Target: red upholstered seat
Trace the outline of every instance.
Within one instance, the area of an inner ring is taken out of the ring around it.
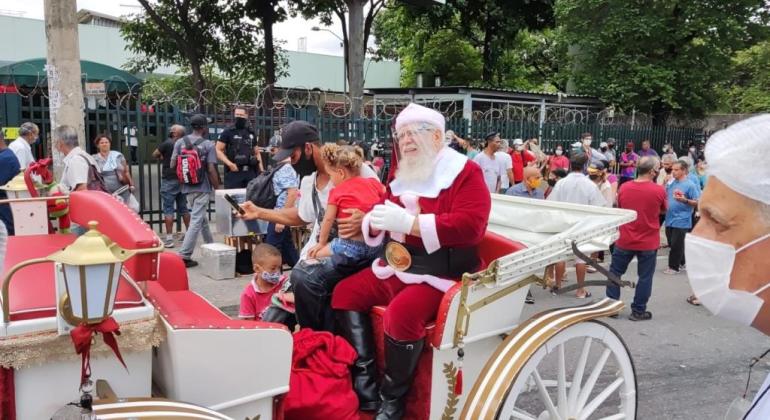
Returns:
[[[57,303],[56,296],[53,263],[42,263],[26,267],[20,270],[14,275],[9,288],[9,301],[11,316],[11,320],[21,320],[55,316]],[[75,239],[75,235],[67,235],[56,234],[48,235],[13,236],[9,237],[4,267],[7,272],[13,266],[28,259],[44,257],[71,244]],[[115,309],[141,306],[141,296],[122,276],[117,291]]]
[[[431,390],[432,366],[433,347],[438,347],[442,340],[447,316],[456,316],[455,312],[449,315],[449,308],[454,297],[461,290],[461,283],[458,282],[444,294],[435,322],[427,325],[425,331],[426,345],[419,361],[414,381],[407,397],[407,406],[404,419],[419,420],[429,418]],[[481,259],[482,266],[480,270],[485,269],[494,260],[527,247],[519,242],[510,240],[500,235],[487,231],[484,238],[479,246],[479,255]],[[382,306],[375,306],[371,312],[379,371],[383,373],[384,363],[384,341],[383,318],[386,307]],[[362,414],[362,419],[366,417]]]
[[[84,227],[91,221],[99,222],[98,230],[124,248],[131,250],[152,248],[159,245],[159,239],[152,229],[136,214],[120,201],[108,194],[97,191],[77,191],[70,194],[70,205],[69,214],[73,222]],[[125,262],[127,268],[135,280],[157,280],[157,253],[136,256]]]
[[[287,328],[279,324],[245,320],[233,320],[198,294],[189,290],[187,272],[181,257],[174,253],[164,252],[159,255],[159,281],[144,281],[147,299],[158,309],[165,320],[175,329],[245,329],[268,328]]]

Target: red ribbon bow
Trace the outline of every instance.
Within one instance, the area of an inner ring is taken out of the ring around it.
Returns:
[[[113,350],[113,352],[124,367],[128,370],[126,365],[119,350],[117,341],[113,333],[120,336],[119,325],[111,316],[100,323],[91,325],[87,324],[82,324],[73,329],[70,334],[77,354],[81,354],[82,358],[81,371],[81,386],[89,378],[91,373],[90,364],[90,353],[93,335],[98,333],[102,334],[104,342]]]

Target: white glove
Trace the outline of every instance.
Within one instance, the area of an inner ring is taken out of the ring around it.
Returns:
[[[385,204],[380,204],[375,206],[370,213],[370,227],[377,230],[382,230],[397,233],[410,234],[415,221],[416,216],[412,215],[405,209],[390,201],[386,201]]]

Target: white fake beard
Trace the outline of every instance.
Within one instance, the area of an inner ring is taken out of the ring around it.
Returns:
[[[398,167],[395,178],[403,182],[421,182],[430,178],[433,173],[437,156],[439,152],[432,147],[420,147],[418,154],[410,156],[401,156],[398,162]]]

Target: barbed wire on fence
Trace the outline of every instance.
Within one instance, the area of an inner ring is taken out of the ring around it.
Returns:
[[[116,75],[103,80],[106,92],[101,99],[109,108],[124,109],[138,103],[154,106],[172,105],[184,114],[192,113],[201,105],[208,111],[215,113],[228,112],[236,105],[248,106],[262,113],[281,113],[289,109],[299,110],[313,107],[331,117],[344,119],[353,117],[353,100],[358,98],[363,105],[363,117],[390,120],[413,99],[408,95],[385,99],[370,95],[354,98],[347,94],[299,86],[290,88],[268,86],[257,83],[242,83],[236,86],[229,81],[208,87],[200,92],[194,92],[189,88],[174,88],[167,79],[151,78],[139,83],[134,83]],[[504,121],[517,121],[523,123],[537,123],[587,125],[592,124],[611,125],[652,126],[652,117],[641,112],[624,110],[612,107],[599,110],[581,106],[557,104],[546,104],[545,108],[531,103],[515,104],[508,101],[476,103],[470,114],[471,121],[499,122]],[[433,97],[418,97],[418,103],[441,112],[448,120],[465,117],[462,100],[448,98],[437,95]],[[25,77],[26,84],[17,83],[12,73],[9,85],[16,87],[19,96],[28,99],[37,95],[49,100],[47,74],[37,71],[34,83],[30,84],[28,71]],[[674,127],[705,127],[706,121],[702,119],[686,119],[670,118],[668,125]],[[266,107],[265,95],[271,95],[270,105]],[[88,80],[88,73],[83,73],[84,80]],[[20,74],[26,69],[20,67]]]

